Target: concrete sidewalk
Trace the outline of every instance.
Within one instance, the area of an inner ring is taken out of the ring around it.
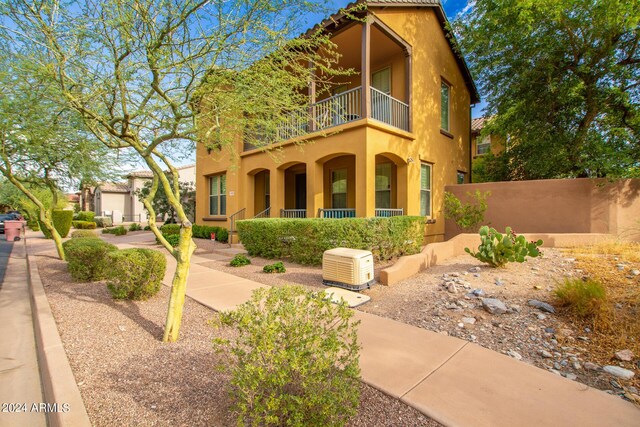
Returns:
[[[582,426],[640,426],[640,409],[621,399],[469,342],[356,310],[356,316],[361,322],[359,329],[361,375],[364,382],[406,403],[445,425],[456,426]],[[249,299],[252,291],[265,285],[199,265],[209,259],[193,255],[186,294],[193,299],[217,311],[229,310]],[[167,253],[168,262],[165,283],[170,285],[176,263]],[[122,247],[134,247],[136,242],[130,242]]]
[[[37,409],[40,403],[45,401],[43,397],[38,364],[28,282],[28,274],[25,253],[25,246],[23,241],[12,243],[6,242],[3,238],[0,242],[0,309],[0,403],[4,405],[0,410],[0,426],[46,426],[45,413],[32,410],[35,403]],[[6,408],[4,404],[14,404]]]

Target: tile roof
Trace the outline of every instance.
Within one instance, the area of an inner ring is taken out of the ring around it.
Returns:
[[[471,131],[479,133],[483,128],[488,118],[486,117],[481,117],[473,119],[472,118],[471,127]]]
[[[130,191],[128,183],[119,183],[109,182],[99,183],[98,188],[100,188],[101,192],[116,193],[127,193]]]

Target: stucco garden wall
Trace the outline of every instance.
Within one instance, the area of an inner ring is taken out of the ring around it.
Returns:
[[[501,232],[507,226],[511,226],[517,233],[591,233],[610,234],[618,238],[640,241],[640,179],[633,179],[614,181],[584,178],[576,179],[543,180],[454,185],[445,186],[445,191],[451,192],[464,202],[468,200],[467,193],[473,193],[477,190],[482,192],[491,191],[491,196],[487,199],[488,207],[484,221]],[[447,240],[461,233],[452,220],[445,220],[445,236]]]

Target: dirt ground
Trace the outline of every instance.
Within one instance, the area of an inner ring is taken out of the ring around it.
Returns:
[[[236,424],[228,393],[229,377],[215,368],[226,361],[212,349],[212,339],[219,334],[209,323],[217,314],[187,297],[179,343],[166,344],[161,342],[169,290],[164,286],[158,295],[144,302],[113,301],[104,283],[75,283],[67,272],[65,263],[57,260],[53,252],[37,255],[38,268],[67,354],[93,426],[232,426]],[[347,425],[354,426],[439,426],[439,424],[399,401],[363,384],[361,388],[361,401],[358,415]]]
[[[362,293],[371,296],[371,301],[357,309],[419,327],[467,340],[571,379],[637,402],[640,372],[639,354],[630,362],[615,360],[614,353],[605,358],[590,351],[591,341],[594,337],[591,330],[580,326],[557,305],[553,292],[556,286],[566,278],[583,276],[584,272],[578,268],[574,256],[556,249],[544,248],[544,257],[528,260],[524,263],[511,263],[501,269],[490,268],[467,254],[452,258],[411,278],[389,287],[376,285]],[[262,266],[275,261],[253,257],[251,265],[238,268],[228,266],[229,257],[211,253],[210,242],[198,241],[198,254],[211,259],[202,265],[270,285],[280,286],[289,283],[298,283],[313,289],[323,289],[321,267],[310,267],[284,262],[288,272],[282,274],[267,274],[262,272]],[[621,366],[636,373],[634,380],[625,380],[614,377],[602,371],[604,365]],[[483,308],[482,298],[497,298],[506,305],[507,313],[493,315]],[[550,313],[529,305],[530,299],[549,303],[557,312]],[[376,277],[379,271],[388,264],[376,265]],[[636,286],[640,286],[640,276],[636,281]]]

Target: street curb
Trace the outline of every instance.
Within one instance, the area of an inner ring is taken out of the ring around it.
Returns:
[[[29,247],[25,241],[29,285],[38,360],[45,403],[57,404],[56,410],[47,413],[48,426],[72,426],[77,427],[92,426],[66,354],[49,304],[43,286],[36,263],[30,260]],[[69,406],[65,413],[65,404]]]

